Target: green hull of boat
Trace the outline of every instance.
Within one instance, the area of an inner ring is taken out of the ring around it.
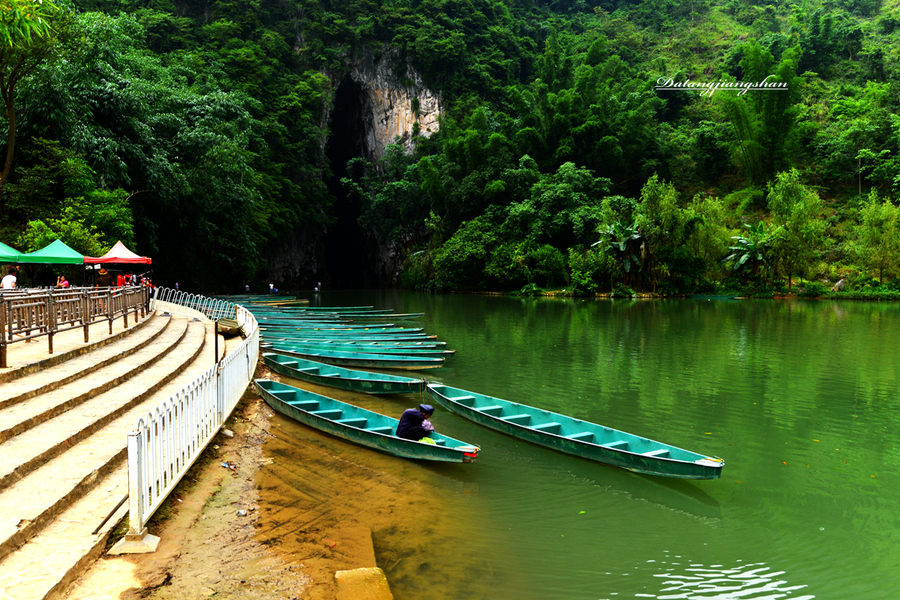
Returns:
[[[263,339],[268,342],[283,342],[287,344],[309,344],[326,345],[337,350],[340,350],[346,347],[355,348],[367,348],[377,354],[379,348],[407,349],[444,349],[447,343],[432,340],[428,340],[421,342],[410,341],[406,342],[379,342],[344,340],[277,337],[271,337],[265,336]]]
[[[434,432],[429,435],[435,444],[403,439],[395,436],[398,420],[317,394],[266,379],[255,379],[254,385],[269,406],[284,416],[321,431],[360,445],[404,458],[445,462],[470,463],[476,460],[480,448]]]
[[[420,393],[424,391],[426,380],[379,373],[373,373],[349,369],[275,353],[264,352],[262,356],[265,364],[274,371],[282,375],[303,381],[344,390],[374,394]]]
[[[277,328],[303,330],[324,331],[389,331],[414,332],[418,333],[422,331],[422,328],[400,328],[396,327],[391,323],[384,323],[368,325],[354,324],[343,322],[337,322],[325,323],[317,322],[307,323],[301,320],[285,319],[274,320],[270,319],[264,319],[260,321],[260,325],[269,328]]]
[[[331,344],[301,343],[288,341],[276,344],[280,347],[294,349],[298,351],[334,351],[358,353],[378,354],[392,356],[435,357],[447,358],[454,354],[456,350],[450,350],[430,348],[400,348],[344,345],[338,346]],[[264,341],[261,345],[268,347],[275,346],[275,342]]]
[[[281,333],[294,332],[305,335],[314,336],[339,337],[357,337],[370,335],[385,336],[416,335],[422,335],[423,328],[370,328],[366,327],[350,328],[324,327],[311,327],[276,325],[271,325],[264,323],[259,323],[262,330]]]
[[[430,382],[427,387],[430,396],[446,409],[480,424],[520,439],[566,453],[644,474],[687,479],[714,479],[720,477],[724,463],[722,459],[703,455],[592,423],[529,406]]]
[[[295,331],[280,330],[276,331],[272,330],[262,330],[261,335],[262,339],[275,338],[316,339],[339,341],[351,341],[370,342],[374,341],[397,342],[411,341],[416,342],[420,341],[425,342],[432,340],[436,340],[438,336],[423,334],[410,334],[404,335],[400,334],[382,335],[369,334],[351,335],[331,335],[325,334]]]
[[[243,331],[241,325],[237,320],[228,318],[223,318],[216,321],[216,328],[218,332],[226,336],[233,336],[242,335]]]
[[[360,368],[391,369],[418,370],[443,367],[444,358],[395,356],[376,354],[344,352],[328,350],[299,350],[276,344],[270,347],[271,351],[284,355],[291,356],[338,366]]]

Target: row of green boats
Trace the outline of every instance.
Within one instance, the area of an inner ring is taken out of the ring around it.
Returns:
[[[342,320],[372,307],[332,307],[331,314],[336,320],[326,329],[303,322],[306,314],[321,315],[325,310],[310,311],[292,307],[287,323],[294,320],[293,327],[262,327],[263,361],[272,371],[286,377],[323,386],[371,394],[425,393],[444,409],[484,426],[523,440],[576,456],[644,474],[689,479],[714,479],[720,477],[724,463],[722,459],[697,453],[590,422],[519,403],[447,386],[435,381],[360,370],[368,368],[418,370],[440,366],[453,353],[433,337],[406,339],[404,332],[389,331],[395,327],[344,327]],[[276,411],[290,418],[343,439],[401,457],[424,460],[467,463],[474,462],[480,450],[478,446],[434,433],[427,442],[408,440],[396,436],[396,419],[318,394],[267,379],[256,379],[254,384],[267,403]],[[331,335],[309,335],[314,331],[338,332]]]

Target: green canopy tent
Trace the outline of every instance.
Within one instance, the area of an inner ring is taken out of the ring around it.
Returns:
[[[20,255],[18,251],[11,247],[1,242],[0,243],[0,263],[17,263]]]
[[[23,264],[27,263],[32,264],[82,264],[85,257],[69,247],[59,239],[55,241],[42,249],[26,254],[19,254],[18,262]]]

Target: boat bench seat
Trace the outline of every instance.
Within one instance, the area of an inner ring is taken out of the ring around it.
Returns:
[[[532,429],[548,433],[554,434],[558,434],[561,424],[556,422],[551,422],[534,425],[533,424]]]
[[[284,401],[288,401],[287,399],[295,396],[296,392],[293,390],[270,390],[269,393],[279,399]]]
[[[302,410],[307,411],[314,411],[319,408],[319,402],[314,400],[299,400],[301,401],[288,402],[288,404]]]
[[[658,449],[648,452],[642,453],[644,456],[665,458],[669,456],[669,451],[666,449]]]
[[[334,421],[337,423],[353,427],[360,428],[365,428],[367,422],[367,418],[349,418],[347,419],[341,419]]]
[[[335,420],[341,417],[343,411],[340,409],[327,409],[325,410],[310,411],[311,414],[327,419],[331,420]]]
[[[435,439],[435,444],[438,446],[446,446],[446,441],[442,439]]]
[[[371,432],[388,435],[393,435],[393,428],[388,426],[381,426],[377,427],[372,427],[366,430]]]
[[[601,444],[601,446],[612,449],[627,450],[628,446],[628,441],[622,440],[613,441],[608,443]]]
[[[488,415],[492,416],[499,417],[502,412],[503,408],[502,406],[494,405],[496,406],[491,406],[476,408],[481,412]]]
[[[565,436],[565,437],[574,440],[579,441],[592,442],[594,434],[591,432],[581,432],[577,433]]]
[[[307,373],[312,374],[317,374],[319,369],[318,367],[303,367],[305,368],[301,368],[295,369],[298,371]]]
[[[449,399],[458,403],[468,407],[473,407],[475,399],[475,397],[470,395],[466,395],[462,396],[456,397]]]
[[[525,414],[519,414],[515,415],[511,415],[506,417],[502,417],[505,421],[520,425],[527,425],[531,419],[531,415]]]

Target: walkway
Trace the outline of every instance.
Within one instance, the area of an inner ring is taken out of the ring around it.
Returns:
[[[102,552],[112,528],[127,514],[127,502],[116,508],[128,491],[126,437],[140,417],[199,376],[215,363],[213,324],[198,314],[188,315],[183,308],[167,314],[163,306],[153,314],[135,324],[131,314],[127,330],[118,318],[110,336],[107,322],[90,325],[90,343],[85,345],[83,331],[77,328],[54,336],[54,355],[49,355],[46,341],[12,344],[8,352],[9,368],[0,369],[0,600],[40,600],[57,597],[76,576]]]

